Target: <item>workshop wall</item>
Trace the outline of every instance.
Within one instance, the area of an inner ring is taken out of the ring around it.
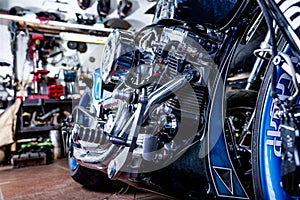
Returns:
[[[0,40],[1,38],[0,45],[0,71],[1,69],[0,78],[0,114],[3,114],[2,113],[6,107],[8,101],[9,101],[13,100],[14,96],[13,81],[13,57],[11,49],[11,43],[10,38],[11,36],[7,26],[5,25],[1,25],[0,23]]]
[[[0,109],[0,114],[11,116],[7,121],[5,117],[0,118],[0,122],[9,122],[8,128],[15,131],[8,132],[5,128],[0,133],[3,137],[11,139],[0,145],[0,163],[10,163],[11,153],[15,154],[12,158],[13,166],[18,167],[19,158],[33,158],[31,154],[25,151],[21,144],[31,141],[37,142],[49,142],[55,148],[46,153],[47,160],[53,160],[52,152],[64,155],[58,141],[50,137],[54,130],[58,136],[63,122],[70,120],[72,110],[87,87],[92,85],[94,71],[100,65],[106,37],[112,29],[104,29],[104,23],[108,20],[116,18],[120,20],[117,8],[120,0],[111,0],[111,8],[106,19],[98,16],[97,8],[98,0],[91,0],[91,5],[85,10],[81,9],[76,0],[0,0]],[[144,13],[156,4],[147,0],[129,0],[133,3],[131,9],[123,19],[131,25],[130,30],[134,32],[151,23],[153,15]],[[58,20],[49,19],[48,14],[38,19],[36,14],[43,11],[47,14],[54,12],[62,17]],[[8,11],[17,6],[26,9],[25,13],[20,13],[8,15]],[[21,102],[16,109],[15,120],[8,111],[16,102]],[[84,18],[83,23],[78,22],[77,14],[81,14]],[[94,25],[85,23],[92,16]],[[4,147],[7,151],[5,156],[1,156]]]
[[[0,25],[0,37],[1,35],[0,49],[2,50],[1,53],[1,60],[3,61],[7,61],[8,63],[12,63],[13,60],[11,50],[10,52],[11,47],[10,42],[10,33],[7,26],[5,25]]]
[[[25,32],[19,32],[16,36],[16,48],[12,50],[15,54],[15,63],[13,59],[11,48],[11,34],[8,30],[10,26],[2,25],[0,27],[1,42],[0,44],[1,50],[0,61],[4,60],[12,66],[14,64],[15,76],[16,80],[18,80],[17,96],[27,96],[27,88],[32,86],[33,75],[30,73],[33,68],[33,62],[28,59],[28,54],[30,35]],[[46,11],[60,13],[68,23],[76,23],[76,13],[79,13],[85,16],[94,16],[97,18],[97,22],[94,26],[101,25],[98,27],[103,27],[103,21],[98,19],[97,6],[97,0],[91,0],[90,7],[84,10],[79,7],[76,0],[29,0],[25,1],[13,0],[0,0],[0,10],[8,10],[15,6],[17,6],[28,9],[35,13],[41,11]],[[94,70],[99,67],[101,56],[104,44],[97,44],[87,43],[87,48],[86,52],[78,52],[67,47],[67,41],[58,40],[56,40],[60,47],[57,51],[63,51],[63,57],[61,61],[53,64],[50,59],[46,59],[48,63],[46,69],[50,71],[47,77],[54,77],[59,74],[62,66],[69,61],[63,59],[65,59],[73,60],[74,66],[77,61],[80,66],[79,72],[91,78]],[[156,4],[154,2],[150,2],[146,0],[131,0],[133,6],[124,20],[131,24],[130,30],[135,31],[151,23],[153,15],[144,13]],[[119,18],[117,11],[117,6],[120,0],[111,0],[111,9],[109,14],[105,19]],[[34,15],[27,15],[24,17],[37,17]],[[52,53],[56,51],[51,49]]]
[[[68,41],[56,39],[56,43],[60,45],[50,52],[54,53],[62,50],[62,55],[52,58],[47,58],[47,64],[45,67],[49,72],[46,77],[55,77],[59,76],[61,70],[66,67],[67,64],[69,68],[75,68],[78,66],[79,70],[78,77],[82,73],[89,77],[87,78],[92,78],[92,74],[97,67],[98,69],[104,45],[102,44],[98,44],[86,43],[86,52],[80,52],[76,50],[68,48],[67,45]],[[23,32],[17,36],[16,61],[16,67],[15,76],[19,83],[18,92],[17,96],[27,96],[27,92],[26,88],[32,87],[33,74],[29,73],[33,70],[33,62],[28,59],[28,44],[29,36]]]

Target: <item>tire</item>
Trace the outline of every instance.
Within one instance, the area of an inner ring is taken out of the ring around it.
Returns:
[[[254,108],[256,104],[257,93],[256,91],[239,89],[240,90],[231,90],[227,92],[226,91],[227,107],[229,111],[234,108],[241,107],[249,107]]]
[[[281,153],[280,151],[281,145],[277,145],[276,141],[281,141],[280,134],[278,131],[279,119],[275,119],[275,111],[276,107],[273,100],[270,96],[271,92],[271,83],[272,71],[271,67],[267,67],[269,68],[265,75],[258,98],[256,109],[256,114],[254,122],[254,127],[252,137],[252,170],[254,190],[256,199],[270,199],[274,200],[278,199],[291,199],[284,191],[280,185],[281,177]],[[287,74],[282,71],[282,69],[278,69],[276,73],[282,76]],[[283,88],[283,83],[279,86]],[[279,134],[279,135],[275,136],[274,133]],[[288,90],[286,86],[286,91]]]
[[[266,99],[268,85],[270,85],[271,79],[269,78],[271,74],[271,70],[268,70],[265,76],[266,77],[263,82],[259,94],[257,104],[256,117],[255,115],[254,128],[252,138],[252,161],[253,181],[254,191],[256,199],[264,199],[266,194],[264,194],[262,187],[261,174],[259,158],[260,159],[259,153],[260,149],[259,143],[260,137],[260,127],[262,115],[263,107],[262,105],[264,100]]]
[[[74,160],[71,156],[71,152],[69,152],[68,158],[69,170],[70,176],[71,176],[73,180],[82,185],[87,189],[95,191],[115,192],[119,192],[123,190],[127,190],[128,188],[127,184],[123,183],[119,181],[113,181],[108,178],[107,174],[103,173],[103,172],[87,168],[78,164],[75,159]]]
[[[257,91],[238,89],[240,90],[231,90],[226,93],[227,106],[226,117],[228,123],[225,124],[226,136],[227,143],[229,146],[231,159],[241,182],[242,182],[243,186],[251,199],[254,197],[253,194],[252,177],[250,172],[252,167],[250,163],[251,158],[251,154],[247,151],[236,151],[231,147],[238,145],[240,149],[244,148],[239,145],[240,144],[235,144],[241,139],[244,127],[246,123],[248,123],[254,110],[256,104],[257,96]],[[251,147],[251,137],[243,137],[246,138],[242,144],[246,146],[250,149]],[[233,126],[233,129],[228,127]],[[230,123],[228,122],[230,118]],[[234,130],[234,132],[231,131]]]

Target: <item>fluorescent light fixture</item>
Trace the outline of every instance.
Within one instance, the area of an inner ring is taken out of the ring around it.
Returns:
[[[61,39],[69,41],[84,42],[88,43],[105,44],[107,39],[107,37],[103,37],[91,35],[82,34],[74,33],[62,32],[59,34]]]

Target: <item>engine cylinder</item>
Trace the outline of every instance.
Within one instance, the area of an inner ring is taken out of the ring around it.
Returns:
[[[203,122],[207,104],[208,95],[207,88],[204,86],[198,83],[192,83],[189,85],[184,87],[177,91],[176,92],[176,98],[172,98],[167,101],[167,105],[175,111],[180,112],[182,117],[183,116],[184,116],[188,118],[195,118],[195,115],[200,115],[200,123],[202,123]],[[176,55],[171,56],[173,55],[168,56],[168,68],[167,75],[162,82],[166,82],[171,79],[175,77],[178,74],[177,67],[182,57],[178,54],[174,54]],[[190,86],[194,90],[190,91]],[[197,98],[197,102],[195,102],[195,97]],[[195,106],[198,106],[198,109],[195,109]],[[196,113],[199,109],[200,113]],[[179,100],[180,98],[180,104],[179,102],[178,98]]]

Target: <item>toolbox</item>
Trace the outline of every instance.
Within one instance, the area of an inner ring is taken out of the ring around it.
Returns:
[[[51,142],[42,142],[34,143],[32,142],[27,144],[23,144],[17,154],[13,155],[11,160],[13,168],[18,168],[30,166],[40,165],[44,165],[49,164],[53,162],[53,146]]]

